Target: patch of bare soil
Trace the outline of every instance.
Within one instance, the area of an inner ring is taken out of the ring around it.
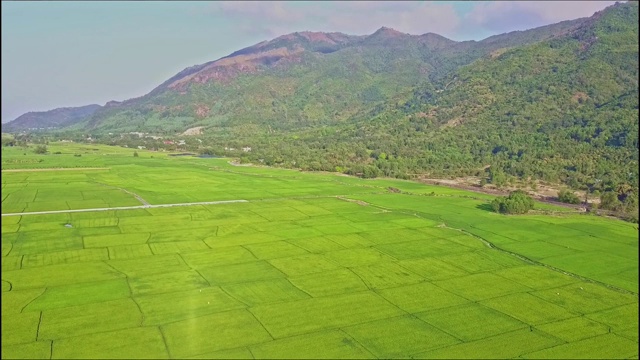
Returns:
[[[193,135],[201,135],[202,133],[203,126],[198,126],[200,127],[195,127],[187,129],[186,131],[181,134],[182,135],[188,136]]]
[[[366,202],[358,200],[350,199],[342,197],[339,196],[338,199],[343,200],[349,202],[355,203],[361,206],[368,206],[370,205]]]

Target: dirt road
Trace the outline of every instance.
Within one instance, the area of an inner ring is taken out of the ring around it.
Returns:
[[[2,213],[2,217],[9,216],[41,215],[44,214],[69,213],[80,212],[96,212],[101,211],[124,210],[139,209],[156,208],[171,207],[184,206],[207,205],[221,204],[232,203],[238,203],[249,202],[246,200],[229,200],[225,201],[198,202],[190,203],[161,204],[157,205],[145,205],[121,207],[100,208],[86,209],[62,210],[32,212],[13,213],[3,214]]]

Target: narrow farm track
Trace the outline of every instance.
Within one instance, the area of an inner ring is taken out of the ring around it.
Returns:
[[[148,205],[117,207],[101,208],[85,209],[63,210],[31,212],[12,213],[2,214],[2,217],[9,216],[41,215],[46,214],[71,213],[80,212],[96,212],[101,211],[124,210],[139,209],[156,208],[160,208],[184,206],[209,205],[232,203],[238,203],[249,202],[246,200],[227,200],[225,201],[195,202],[191,203],[178,203],[170,204]]]

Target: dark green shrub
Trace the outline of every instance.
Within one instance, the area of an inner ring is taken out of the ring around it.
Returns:
[[[534,207],[534,202],[532,198],[527,195],[524,191],[520,190],[515,191],[510,193],[510,195],[506,197],[500,197],[495,199],[490,203],[495,212],[506,214],[522,214],[526,213]]]
[[[558,200],[561,202],[572,204],[578,204],[581,202],[580,201],[579,197],[569,190],[561,190],[558,194]]]

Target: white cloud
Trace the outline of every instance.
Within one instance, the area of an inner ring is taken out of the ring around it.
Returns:
[[[314,2],[279,1],[239,1],[214,3],[211,11],[232,21],[234,30],[249,35],[260,36],[266,39],[297,31],[309,31],[340,32],[357,35],[370,34],[382,26],[390,27],[402,32],[413,34],[436,33],[455,40],[465,40],[518,30],[523,30],[567,20],[591,16],[595,12],[613,4],[615,1],[488,1],[472,3],[473,8],[463,16],[456,9],[457,4],[448,2],[414,1],[358,1]]]
[[[465,18],[467,27],[481,27],[496,33],[500,33],[518,30],[523,30],[583,17],[588,17],[608,6],[613,5],[615,1],[496,1],[478,3],[474,8]]]
[[[274,2],[222,2],[214,4],[214,11],[235,23],[236,30],[263,34],[271,37],[297,31],[313,31],[340,32],[359,35],[370,34],[382,26],[390,27],[402,32],[417,34],[432,32],[448,36],[453,36],[461,20],[451,4],[434,2],[395,1],[311,2],[305,4],[283,1]]]

